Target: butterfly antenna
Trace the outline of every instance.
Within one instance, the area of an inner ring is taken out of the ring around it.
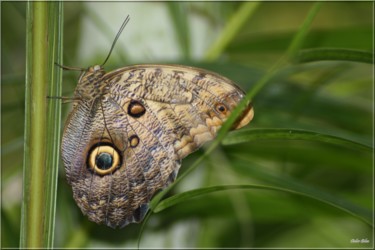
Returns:
[[[85,69],[83,68],[77,67],[73,67],[62,65],[56,62],[54,64],[59,67],[63,69],[64,70],[80,71],[85,71]]]
[[[125,27],[129,21],[130,19],[129,15],[128,15],[122,24],[119,31],[118,32],[113,42],[110,50],[106,58],[102,64],[101,65],[102,67],[106,63],[110,56],[116,43],[122,32]]]

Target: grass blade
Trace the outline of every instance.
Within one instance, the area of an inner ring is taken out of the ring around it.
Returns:
[[[362,143],[353,141],[348,139],[342,138],[336,136],[309,131],[305,130],[289,129],[242,129],[244,130],[235,131],[231,132],[223,141],[223,145],[229,145],[257,140],[273,139],[290,140],[297,140],[316,141],[334,144],[337,145],[350,147],[371,152],[373,149],[371,145],[367,145]]]
[[[57,87],[62,76],[55,72],[54,61],[61,58],[61,25],[62,4],[58,2],[53,3],[45,2],[28,2],[27,7],[27,57],[26,68],[25,129],[23,192],[21,219],[20,248],[39,248],[52,247],[54,232],[54,218],[58,161],[59,157],[58,150],[60,127],[60,120],[59,116],[60,107],[57,103],[47,106],[46,95],[49,82],[54,86],[48,91],[58,95],[61,91],[61,87]]]
[[[241,28],[250,17],[255,11],[258,6],[259,6],[260,2],[244,2],[239,8],[237,12],[233,14],[233,16],[228,23],[224,28],[220,36],[212,46],[210,47],[205,56],[205,61],[213,61],[217,59],[228,45],[234,39],[235,35],[239,32]]]
[[[58,168],[60,160],[60,148],[61,102],[53,99],[49,99],[47,110],[47,137],[46,148],[47,152],[46,157],[46,173],[47,179],[46,188],[46,213],[45,211],[46,224],[45,231],[46,239],[45,243],[47,247],[53,247],[55,223],[56,203],[57,188],[58,172]],[[62,83],[62,69],[55,66],[55,61],[62,65],[63,31],[63,2],[56,2],[49,5],[49,36],[52,41],[52,43],[49,49],[49,55],[51,55],[48,59],[49,73],[50,71],[48,83],[51,83],[49,88],[48,95],[51,96],[61,96],[62,90],[61,81]]]
[[[168,2],[167,5],[171,20],[174,27],[174,29],[175,35],[178,41],[178,45],[180,46],[180,50],[183,54],[183,58],[189,59],[190,57],[190,38],[189,34],[190,34],[188,19],[186,14],[186,10],[187,6],[188,3]]]
[[[371,212],[348,201],[340,198],[335,195],[330,194],[306,185],[306,184],[295,185],[291,182],[280,186],[251,185],[231,185],[215,186],[203,188],[192,190],[178,194],[161,201],[158,205],[154,210],[155,214],[156,213],[160,212],[172,206],[179,204],[179,203],[188,201],[188,200],[198,196],[220,191],[229,190],[250,190],[259,189],[275,191],[279,191],[291,193],[315,199],[335,207],[344,211],[350,214],[359,218],[371,226],[372,216]],[[284,182],[284,179],[278,180],[282,182]]]
[[[308,49],[300,51],[296,57],[295,60],[296,63],[302,63],[320,61],[333,60],[344,61],[348,61],[372,64],[374,63],[374,54],[368,51],[354,50],[348,49],[324,48],[319,48],[315,49]]]
[[[294,58],[296,54],[301,47],[307,35],[309,29],[315,17],[319,11],[322,4],[322,2],[316,2],[310,10],[305,20],[302,24],[301,27],[298,32],[294,37],[287,51],[287,54],[289,58]]]

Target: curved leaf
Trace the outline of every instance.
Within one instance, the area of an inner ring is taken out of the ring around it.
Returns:
[[[356,148],[362,150],[371,151],[373,150],[372,146],[357,142],[347,139],[331,135],[310,131],[305,130],[289,129],[246,129],[231,132],[222,142],[225,145],[229,145],[257,140],[272,139],[302,140],[312,141],[316,141],[334,144],[342,146],[346,146]]]
[[[154,210],[155,213],[160,212],[170,207],[198,196],[220,191],[229,190],[241,189],[242,190],[255,189],[259,189],[275,191],[279,191],[291,193],[315,199],[328,204],[344,211],[362,220],[368,224],[372,226],[372,214],[371,212],[348,201],[340,198],[334,195],[329,194],[316,189],[311,188],[307,188],[304,190],[299,190],[291,188],[287,188],[274,186],[254,185],[228,185],[224,186],[214,186],[203,188],[193,190],[178,194],[161,201],[158,205]]]
[[[347,49],[325,48],[319,48],[313,49],[303,50],[299,52],[295,59],[296,63],[302,63],[318,61],[336,60],[341,61],[348,61],[364,63],[373,64],[374,62],[374,54],[368,51],[357,50]]]

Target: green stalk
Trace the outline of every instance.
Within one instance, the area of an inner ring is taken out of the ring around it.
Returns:
[[[255,11],[258,6],[261,2],[244,2],[239,8],[237,12],[233,14],[232,18],[228,22],[228,23],[224,28],[220,36],[211,47],[210,47],[205,56],[205,60],[209,62],[214,61],[220,56],[225,49],[235,37],[245,23]]]
[[[322,4],[322,2],[316,2],[310,10],[306,18],[299,29],[298,33],[294,37],[291,43],[288,48],[287,53],[288,57],[291,59],[295,57],[299,50],[302,46],[305,39],[308,33],[310,27],[315,17],[319,11]]]
[[[190,58],[190,42],[189,44],[190,38],[190,33],[188,20],[186,12],[187,4],[188,3],[174,2],[167,2],[167,5],[172,24],[174,27],[174,32],[178,42],[177,44],[180,46],[180,50],[185,60]]]
[[[26,48],[27,52],[26,67],[25,126],[24,164],[23,169],[23,195],[21,217],[20,248],[51,248],[53,243],[54,229],[55,206],[57,171],[59,154],[60,110],[60,105],[47,100],[47,93],[61,96],[61,75],[54,66],[55,60],[61,63],[61,38],[62,2],[51,3],[47,2],[27,2],[27,37]],[[47,92],[49,83],[52,87]]]
[[[60,160],[60,148],[61,102],[54,99],[48,99],[47,128],[47,136],[46,151],[47,149],[46,162],[47,170],[46,174],[47,178],[46,193],[46,208],[45,217],[47,222],[45,228],[46,242],[46,246],[53,247],[54,237],[56,203],[58,168]],[[49,5],[49,38],[52,42],[51,47],[49,47],[49,60],[48,65],[50,74],[48,82],[53,84],[51,84],[48,92],[49,96],[61,96],[62,90],[61,81],[62,83],[62,70],[58,67],[55,66],[55,62],[62,64],[63,44],[63,2],[56,2]]]

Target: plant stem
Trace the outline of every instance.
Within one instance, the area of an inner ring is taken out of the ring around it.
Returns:
[[[239,8],[237,12],[233,14],[232,18],[230,19],[228,23],[224,28],[220,36],[210,48],[207,52],[205,56],[205,60],[209,62],[214,61],[217,59],[228,45],[235,37],[241,28],[254,12],[260,3],[261,2],[244,2]]]
[[[52,146],[50,142],[55,140],[55,145],[59,143],[54,138],[47,138],[47,134],[51,135],[47,118],[47,114],[51,114],[51,109],[47,105],[46,97],[48,84],[61,81],[61,77],[55,74],[53,65],[56,58],[52,52],[57,51],[55,45],[59,40],[55,38],[61,30],[57,20],[61,20],[61,14],[62,5],[58,2],[53,3],[45,2],[28,2],[27,7],[27,46],[26,75],[25,120],[25,135],[23,177],[23,194],[21,218],[20,248],[33,248],[52,247],[54,230],[53,231],[54,215],[56,186],[54,182],[57,177],[56,164],[52,164],[45,159],[55,158],[48,154],[54,154],[58,157],[58,150],[56,154],[56,146]],[[53,119],[57,122],[60,123],[59,112],[59,106],[54,107]],[[59,94],[59,87],[55,93]],[[47,149],[51,147],[55,150]]]

